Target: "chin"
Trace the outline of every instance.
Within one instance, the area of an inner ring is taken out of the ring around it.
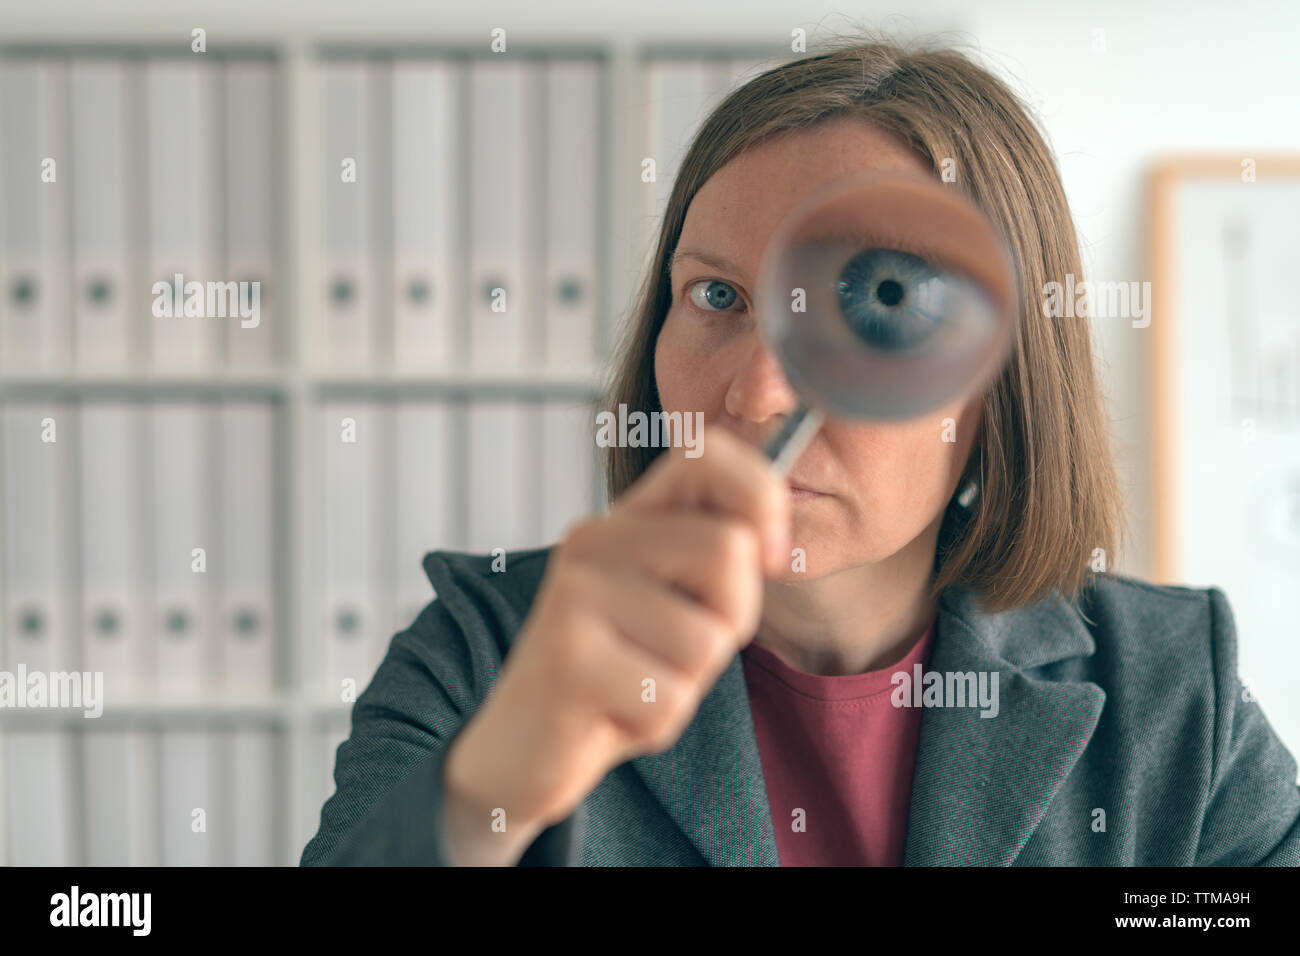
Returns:
[[[880,559],[868,555],[846,554],[840,545],[830,542],[820,542],[811,536],[801,539],[796,526],[791,541],[791,551],[797,548],[803,549],[803,557],[798,559],[792,555],[785,565],[781,574],[771,580],[792,584],[816,579]],[[793,570],[801,566],[804,570]]]
[[[813,523],[796,516],[792,524],[790,549],[802,548],[805,556],[802,563],[807,569],[801,572],[788,570],[795,560],[792,556],[786,565],[787,571],[778,579],[789,583],[817,578],[852,568],[879,563],[888,560],[904,547],[906,543],[891,548],[892,541],[884,547],[862,549],[861,542],[882,540],[882,532],[869,526],[855,526],[850,529],[838,524],[830,534],[823,528],[814,528]]]

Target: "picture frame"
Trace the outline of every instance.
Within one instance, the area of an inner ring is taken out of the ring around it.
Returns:
[[[1266,698],[1271,719],[1292,748],[1300,746],[1300,698],[1293,691],[1300,655],[1294,598],[1300,591],[1300,297],[1293,292],[1300,273],[1300,153],[1260,155],[1187,155],[1162,158],[1151,166],[1148,181],[1148,272],[1153,290],[1148,346],[1150,579],[1159,584],[1220,588],[1229,599],[1238,633],[1239,668],[1246,694]]]

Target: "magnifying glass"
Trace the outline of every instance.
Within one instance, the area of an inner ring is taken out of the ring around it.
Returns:
[[[763,450],[783,476],[827,417],[855,420],[894,421],[912,419],[966,397],[985,386],[1006,359],[1020,306],[1013,260],[991,223],[970,200],[938,180],[914,172],[863,172],[824,185],[802,200],[778,227],[761,258],[757,294],[760,334],[777,356],[801,403],[766,442]]]

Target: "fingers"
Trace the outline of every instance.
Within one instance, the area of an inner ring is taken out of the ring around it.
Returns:
[[[671,746],[690,722],[707,687],[688,677],[658,654],[612,630],[597,627],[589,633],[582,661],[573,662],[566,677],[566,685],[575,699],[584,701],[602,719],[609,722],[629,738],[623,749],[630,752],[662,751]]]
[[[623,637],[654,655],[692,681],[711,683],[731,661],[738,649],[750,640],[758,625],[738,631],[725,619],[686,595],[641,574],[625,571],[610,571],[605,576],[605,586],[596,600],[600,610]],[[761,606],[761,596],[756,594],[753,599],[756,606]],[[757,609],[750,616],[757,618]]]
[[[688,511],[667,511],[657,514],[632,511],[608,518],[608,525],[577,528],[566,541],[566,559],[583,563],[600,570],[626,569],[627,575],[674,585],[707,608],[736,633],[748,636],[757,627],[762,601],[762,577],[744,570],[760,566],[758,535],[751,523],[727,516]],[[650,600],[655,589],[668,594],[663,588],[641,588],[635,598]],[[625,585],[623,601],[633,600]],[[610,610],[619,611],[623,605],[616,604]]]
[[[655,514],[668,509],[696,506],[747,521],[754,526],[763,545],[763,569],[775,574],[784,563],[788,546],[790,507],[787,485],[760,450],[750,445],[718,426],[706,426],[703,437],[703,454],[697,458],[663,456],[653,464],[644,476],[619,498],[617,509]]]

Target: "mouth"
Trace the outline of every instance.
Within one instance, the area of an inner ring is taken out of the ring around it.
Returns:
[[[787,483],[792,500],[812,500],[827,497],[825,494],[802,486],[794,482],[787,481]]]

